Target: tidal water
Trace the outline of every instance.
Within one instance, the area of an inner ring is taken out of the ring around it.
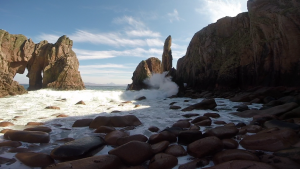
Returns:
[[[4,127],[0,127],[0,130],[7,129],[24,130],[28,122],[41,122],[52,129],[50,136],[51,141],[47,144],[34,144],[22,142],[21,148],[28,148],[32,151],[50,154],[51,150],[65,143],[56,141],[65,138],[72,138],[76,139],[84,136],[93,135],[93,130],[87,127],[79,128],[72,128],[72,124],[78,119],[90,118],[94,118],[98,116],[104,116],[127,115],[132,114],[139,118],[142,124],[134,129],[128,131],[131,135],[136,134],[143,134],[148,137],[154,133],[147,130],[151,126],[155,126],[162,130],[167,127],[171,127],[176,121],[186,118],[181,115],[188,113],[197,113],[201,115],[208,112],[220,113],[220,118],[212,119],[212,125],[208,127],[201,127],[201,132],[219,125],[213,124],[218,119],[228,123],[232,122],[236,123],[241,122],[247,123],[252,120],[249,118],[240,118],[228,113],[236,111],[233,106],[242,104],[229,101],[228,99],[216,98],[217,105],[216,109],[219,111],[205,110],[194,110],[190,112],[183,112],[179,110],[173,110],[169,109],[171,103],[176,101],[175,105],[183,108],[201,101],[204,99],[176,98],[167,98],[175,93],[163,89],[132,91],[125,91],[126,86],[87,86],[86,90],[76,91],[57,91],[49,89],[43,89],[35,91],[29,91],[28,94],[0,98],[0,120],[14,123],[14,126]],[[2,147],[0,150],[0,157],[15,158],[15,153],[8,153],[9,147]],[[18,161],[10,165],[2,164],[0,168],[31,168],[22,164]],[[183,157],[178,158],[179,162],[175,169],[181,164],[188,162],[192,157],[188,155]],[[109,146],[106,146],[96,155],[105,154],[113,148]],[[60,110],[44,109],[48,106],[55,106],[60,107]],[[251,104],[248,108],[260,108],[261,104]],[[140,101],[135,101],[135,99],[144,95],[147,99]],[[79,101],[83,100],[86,105],[74,105]],[[61,118],[56,117],[61,114],[69,116]],[[0,142],[4,141],[2,132],[0,135]],[[125,101],[130,101],[133,103],[121,104]],[[121,111],[117,113],[111,113],[114,111]],[[66,99],[66,101],[61,101],[61,99]],[[188,99],[188,103],[183,101]],[[140,106],[135,108],[136,104]]]

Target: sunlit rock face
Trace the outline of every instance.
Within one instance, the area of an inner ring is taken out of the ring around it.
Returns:
[[[127,90],[139,90],[148,88],[148,87],[144,82],[144,80],[150,77],[151,77],[152,74],[157,73],[162,73],[161,62],[158,58],[152,57],[151,58],[141,61],[134,72],[132,78],[132,84],[129,84],[127,88]]]
[[[299,1],[263,0],[248,0],[248,12],[242,13],[234,17],[225,17],[197,32],[192,39],[189,45],[185,56],[179,59],[177,63],[176,80],[180,83],[186,83],[191,87],[195,87],[203,89],[226,89],[245,88],[253,86],[300,86],[300,62],[299,58],[300,54],[300,13],[299,9],[300,5]]]
[[[26,68],[28,69],[29,85],[29,90],[34,90],[42,88],[52,88],[62,90],[79,90],[85,88],[78,70],[79,63],[75,53],[72,49],[73,42],[67,36],[61,36],[55,44],[48,43],[47,41],[42,41],[36,45],[31,39],[27,39],[24,35],[14,35],[10,34],[4,30],[0,30],[0,93],[0,97],[8,95],[22,94],[27,92],[23,87],[13,80],[14,76],[18,73],[23,74]]]
[[[172,67],[172,62],[173,58],[172,57],[172,53],[171,46],[172,40],[171,36],[168,36],[166,40],[165,41],[164,46],[164,50],[162,56],[162,70],[163,72],[168,71],[170,71]]]

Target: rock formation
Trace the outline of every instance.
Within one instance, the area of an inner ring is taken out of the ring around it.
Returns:
[[[24,35],[12,35],[4,30],[0,30],[0,98],[7,95],[22,94],[27,92],[23,87],[13,80],[14,76],[18,73],[23,74],[26,68],[28,69],[29,85],[29,90],[33,90],[43,88],[52,88],[62,90],[79,90],[85,88],[78,70],[79,66],[79,63],[75,53],[72,49],[73,42],[67,36],[61,36],[55,44],[48,43],[47,41],[42,41],[36,45],[31,39],[27,39]]]
[[[299,1],[293,0],[289,1],[277,0],[248,0],[248,12],[242,13],[234,17],[225,17],[197,32],[192,39],[189,45],[185,56],[178,60],[177,64],[176,79],[177,83],[186,83],[191,87],[203,89],[229,89],[246,88],[254,86],[300,86],[300,47],[300,10],[299,12],[300,5]]]
[[[171,36],[168,36],[166,40],[165,41],[164,46],[164,50],[162,56],[162,70],[163,72],[168,71],[170,71],[172,67],[172,59],[173,61],[171,47],[172,40]]]
[[[142,82],[147,78],[148,78],[154,73],[162,73],[161,62],[158,58],[152,57],[150,58],[149,58],[145,61],[146,60],[141,61],[135,70],[132,77],[133,83],[128,85],[127,90],[139,90],[148,88],[148,86]]]

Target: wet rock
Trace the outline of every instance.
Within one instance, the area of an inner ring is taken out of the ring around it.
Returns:
[[[114,131],[113,131],[109,133],[105,136],[105,142],[109,145],[117,145],[117,140],[120,138],[129,136],[129,134],[122,131],[116,130]]]
[[[57,140],[57,141],[68,142],[75,140],[74,138],[65,138],[61,139]]]
[[[93,132],[96,133],[109,133],[116,130],[114,127],[104,126],[102,126],[98,128]]]
[[[170,105],[170,109],[175,109],[173,110],[181,109],[181,107],[180,106],[176,106],[172,105],[171,107]]]
[[[154,132],[158,132],[159,130],[159,128],[154,126],[150,126],[148,129],[149,131]]]
[[[200,129],[200,127],[196,125],[192,125],[189,129],[190,130],[194,130],[199,131]]]
[[[256,133],[262,130],[262,127],[261,127],[257,125],[248,125],[241,128],[244,129],[248,132],[251,133]]]
[[[22,162],[24,164],[31,167],[45,167],[49,165],[54,164],[54,160],[48,155],[42,153],[28,152],[21,152],[16,154],[16,158]]]
[[[4,138],[7,139],[14,141],[21,141],[31,143],[48,143],[50,139],[49,134],[44,132],[36,131],[26,131],[10,130],[11,131],[7,131],[4,135]]]
[[[0,127],[3,127],[14,126],[14,124],[10,122],[0,122]]]
[[[99,151],[102,145],[103,147],[105,144],[104,140],[100,137],[88,136],[89,137],[85,137],[68,142],[52,150],[50,155],[51,155],[52,158],[58,160],[73,160],[88,157],[93,155]]]
[[[178,143],[180,144],[187,145],[193,142],[202,138],[202,133],[201,131],[191,130],[186,130],[188,131],[183,131],[179,133],[178,138]]]
[[[137,104],[137,105],[134,106],[134,108],[140,107],[141,106]]]
[[[271,165],[260,162],[255,161],[243,160],[233,160],[231,161],[230,161],[216,165],[211,167],[203,168],[204,169],[237,169],[277,169],[272,166]]]
[[[60,114],[55,117],[62,117],[60,118],[66,117],[70,117],[68,115],[64,114]]]
[[[132,141],[128,143],[127,143],[109,151],[108,153],[114,155],[118,156],[124,163],[131,165],[138,165],[149,159],[152,155],[152,150],[150,145],[146,143],[138,141]]]
[[[189,121],[180,121],[176,122],[176,123],[171,126],[173,127],[187,128],[189,128],[191,124],[190,123]]]
[[[230,123],[228,123],[223,126],[230,127],[236,127],[234,123],[232,122]]]
[[[178,169],[195,169],[201,167],[203,167],[209,164],[209,161],[206,159],[196,159],[192,161],[184,164],[181,164]]]
[[[290,148],[282,150],[275,152],[274,151],[274,155],[282,157],[286,157],[293,160],[297,162],[299,162],[300,158],[300,148]]]
[[[52,129],[48,127],[42,126],[36,126],[38,127],[27,128],[23,130],[26,131],[39,131],[48,133],[52,131]]]
[[[237,128],[238,128],[246,126],[246,124],[242,122],[240,122],[235,125]]]
[[[184,156],[188,154],[187,153],[185,149],[180,145],[172,145],[168,147],[164,152],[164,153],[172,155],[176,157]]]
[[[209,119],[210,121],[210,118],[206,116],[201,116],[197,117],[190,122],[194,124],[200,122],[201,122],[201,121]]]
[[[13,153],[27,152],[30,151],[28,148],[11,148],[11,150],[10,148],[8,152]]]
[[[152,150],[153,154],[155,154],[159,153],[163,151],[169,146],[170,142],[168,141],[164,141],[151,145]]]
[[[238,134],[239,130],[235,127],[227,126],[220,126],[222,127],[217,127],[209,130],[203,135],[210,136],[215,136],[221,139],[227,138],[231,138]]]
[[[199,116],[199,114],[193,113],[189,113],[187,114],[181,115],[187,118],[194,117],[195,116]]]
[[[111,117],[103,116],[99,116],[94,119],[91,123],[89,127],[92,128],[97,128],[101,126],[121,127],[133,126],[137,126],[142,124],[138,118],[136,116],[132,115],[127,115],[123,116],[109,116]]]
[[[15,159],[11,159],[3,157],[0,157],[0,168],[2,163],[3,164],[9,165],[10,162],[11,164],[15,162],[16,160]]]
[[[238,144],[239,146],[238,142],[232,139],[223,139],[221,140],[223,144],[223,148],[226,149],[234,149],[238,148]]]
[[[299,106],[297,103],[295,103],[291,102],[293,103],[288,103],[263,110],[248,110],[238,113],[230,113],[236,115],[240,117],[243,117],[248,118],[252,117],[256,115],[262,115],[260,114],[267,115],[274,115],[279,116],[285,113],[294,109]]]
[[[0,142],[0,147],[5,147],[3,146],[12,147],[18,147],[22,145],[22,143],[18,141],[3,141],[5,142]]]
[[[83,168],[90,169],[118,169],[125,168],[124,164],[121,161],[117,156],[113,155],[98,155],[100,156],[95,156],[81,159],[77,160],[64,162],[62,163],[58,163],[54,165],[49,165],[51,166],[46,167],[46,169],[65,169],[69,168],[76,169],[85,169]]]
[[[271,151],[273,152],[281,150],[289,147],[294,144],[298,141],[298,137],[296,133],[292,130],[288,129],[282,129],[284,130],[275,131],[267,133],[260,133],[253,135],[246,136],[240,143],[240,145],[247,149],[254,150],[258,150]]]
[[[214,136],[209,136],[211,137],[206,137],[198,140],[194,142],[193,142],[187,146],[187,152],[192,156],[199,158],[201,158],[207,155],[211,155],[218,152],[222,150],[223,146],[223,145],[220,139]]]
[[[209,119],[205,119],[207,120],[204,120],[200,122],[195,123],[195,125],[200,126],[210,126],[212,121]]]
[[[173,105],[178,102],[172,102],[168,105]]]
[[[182,111],[191,111],[195,109],[198,110],[213,109],[217,106],[217,105],[214,99],[205,99],[203,100],[199,103],[192,105],[181,110]]]
[[[137,135],[132,135],[124,137],[118,138],[116,142],[117,145],[119,146],[127,143],[131,141],[135,141],[146,142],[148,141],[148,138],[145,136],[141,134],[135,134]]]
[[[280,119],[285,119],[296,118],[300,118],[300,106],[290,111],[285,113],[278,118]]]
[[[240,106],[235,106],[232,108],[237,108],[236,112],[237,111],[242,112],[250,109],[249,108],[247,105],[238,105]]]
[[[246,160],[255,161],[259,161],[259,158],[254,154],[245,150],[235,149],[231,149],[229,150],[225,150],[218,153],[214,155],[213,160],[213,161],[215,165],[223,163],[228,161],[237,160]]]
[[[47,109],[51,109],[60,110],[60,107],[54,106],[48,106],[44,108]]]
[[[143,96],[136,99],[138,101],[145,100],[146,98],[147,97]]]
[[[260,156],[261,162],[267,163],[268,164],[278,169],[298,169],[300,168],[300,164],[299,164],[294,161],[290,159],[285,157],[281,157],[272,155],[266,155],[268,154]]]
[[[175,157],[171,155],[163,153],[158,153],[160,154],[156,154],[151,160],[149,165],[149,169],[166,169],[175,167],[178,163],[178,159]]]
[[[277,120],[273,119],[275,120],[266,121],[264,124],[265,127],[268,128],[273,128],[275,127],[281,129],[290,129],[298,131],[300,129],[300,125],[295,124],[282,121],[278,120]]]
[[[246,129],[239,129],[238,135],[244,135],[248,132],[247,131]]]
[[[78,104],[85,105],[86,105],[82,100],[78,102],[74,105],[80,105]]]
[[[9,131],[13,129],[3,129],[3,131],[2,129],[0,133],[7,133],[5,132]]]
[[[156,134],[150,136],[148,142],[150,144],[154,144],[158,143],[162,141],[169,141],[170,143],[178,141],[177,140],[176,135],[167,131],[163,131],[163,132]]]
[[[214,118],[217,118],[221,116],[217,113],[205,113],[203,116]]]
[[[28,126],[40,126],[45,124],[41,122],[40,122],[29,122],[25,125]]]
[[[180,127],[169,127],[171,128],[168,127],[163,130],[162,131],[162,132],[167,131],[165,132],[169,132],[173,134],[177,137],[178,136],[180,132],[184,131],[184,129]]]
[[[224,124],[228,124],[224,121],[214,121],[214,124],[218,124],[219,125]]]
[[[79,119],[81,120],[77,120],[73,123],[72,127],[85,127],[90,126],[90,125],[93,120],[94,119]]]

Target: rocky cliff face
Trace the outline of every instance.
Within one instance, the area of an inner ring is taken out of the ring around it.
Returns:
[[[131,85],[130,83],[127,88],[127,90],[136,90],[147,89],[148,87],[147,85],[142,82],[147,78],[148,78],[154,73],[162,73],[161,62],[158,58],[153,57],[149,58],[149,59],[141,61],[137,67],[133,74],[132,81],[133,81]]]
[[[164,46],[164,50],[162,56],[162,70],[163,72],[168,71],[170,71],[172,68],[172,59],[173,61],[171,47],[172,40],[171,36],[168,36],[166,40],[165,41]]]
[[[3,30],[0,30],[0,97],[11,94],[22,94],[27,92],[23,87],[13,80],[14,76],[18,73],[23,74],[26,68],[28,69],[29,85],[29,90],[33,90],[43,88],[51,88],[65,90],[77,90],[85,88],[78,70],[79,64],[76,54],[72,50],[72,41],[64,35],[54,44],[49,43],[46,41],[42,41],[36,45],[31,39],[27,39],[24,35],[12,35]]]
[[[180,83],[186,83],[191,87],[205,89],[228,89],[245,88],[255,86],[300,86],[300,10],[300,6],[299,1],[293,0],[289,1],[279,0],[248,0],[248,12],[239,14],[235,17],[227,17],[220,19],[215,23],[209,25],[195,34],[190,43],[185,56],[177,61],[176,81]]]

